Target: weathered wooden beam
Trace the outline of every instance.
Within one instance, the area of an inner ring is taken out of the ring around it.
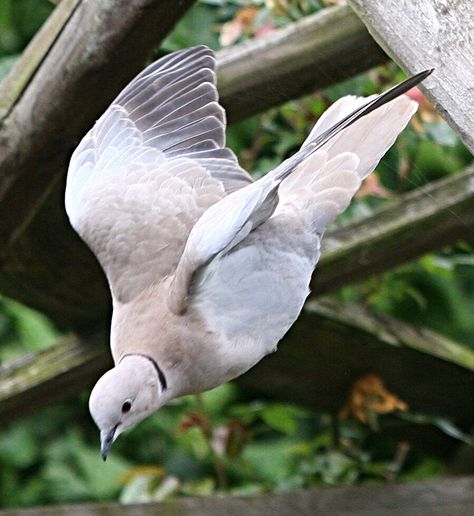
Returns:
[[[337,487],[301,490],[244,497],[231,496],[223,497],[192,497],[147,504],[133,505],[123,505],[116,503],[69,505],[50,507],[13,509],[0,511],[1,516],[70,516],[83,515],[94,516],[113,515],[120,516],[131,515],[150,516],[158,514],[165,516],[194,516],[198,514],[212,516],[222,515],[233,516],[244,514],[248,516],[260,516],[264,514],[278,514],[288,516],[304,515],[325,516],[347,516],[354,513],[360,516],[403,516],[407,515],[428,516],[467,516],[474,513],[474,477],[467,476],[406,483],[396,483],[365,486]]]
[[[346,224],[327,233],[323,241],[323,252],[312,282],[313,295],[320,295],[384,271],[427,252],[466,238],[470,239],[474,233],[474,165],[458,174],[432,183],[424,187],[401,196],[390,204],[366,218]]]
[[[472,422],[474,418],[472,395],[474,391],[474,352],[434,332],[413,327],[390,318],[377,315],[357,305],[348,305],[328,299],[310,304],[282,342],[277,352],[267,357],[257,366],[238,380],[241,385],[261,394],[306,405],[314,409],[334,412],[342,407],[352,382],[364,373],[374,372],[384,379],[388,388],[400,396],[415,410],[430,411],[452,417],[460,421]],[[0,369],[0,422],[3,424],[27,412],[66,397],[90,385],[110,364],[105,333],[87,337],[69,337],[50,349],[23,358],[19,361]]]
[[[46,21],[41,29],[35,36],[30,45],[26,48],[21,57],[15,64],[12,71],[8,76],[0,85],[1,96],[0,97],[0,120],[7,118],[33,78],[45,57],[50,52],[56,41],[81,2],[81,0],[64,0],[60,8],[55,9]]]
[[[218,52],[218,82],[221,101],[226,109],[228,119],[230,123],[240,120],[279,104],[351,77],[386,61],[387,57],[378,45],[370,38],[363,24],[348,5],[342,4],[321,11],[264,37],[250,40],[244,43]]]
[[[94,383],[103,371],[111,366],[111,359],[108,351],[107,336],[106,332],[96,332],[82,338],[72,335],[65,337],[58,343],[43,351],[26,355],[9,363],[0,366],[0,393],[1,402],[0,426],[22,414],[36,411],[45,406],[67,398],[77,393],[85,387]]]
[[[435,71],[422,87],[437,109],[456,130],[468,148],[474,153],[474,65],[474,47],[472,39],[472,29],[474,25],[474,12],[472,0],[419,0],[415,2],[407,1],[349,0],[375,39],[395,61],[408,71],[412,73],[428,68],[434,67]]]
[[[64,176],[68,159],[75,145],[116,94],[144,65],[152,50],[169,32],[177,21],[195,0],[137,0],[133,2],[126,0],[112,0],[105,2],[90,2],[82,0],[67,0],[60,3],[51,17],[34,37],[27,49],[0,86],[0,217],[0,239],[2,246],[18,237],[55,183]]]

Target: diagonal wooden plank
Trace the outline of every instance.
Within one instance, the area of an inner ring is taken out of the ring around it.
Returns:
[[[131,2],[124,0],[111,0],[104,2],[68,1],[60,3],[49,20],[43,26],[0,87],[0,98],[8,99],[1,105],[0,144],[0,241],[5,244],[15,239],[22,231],[55,183],[61,179],[66,169],[68,159],[75,145],[115,95],[144,65],[151,52],[169,32],[175,23],[194,2],[194,0],[138,0]]]
[[[3,402],[0,426],[15,418],[17,414],[33,412],[45,406],[67,398],[75,394],[85,387],[92,386],[100,375],[111,366],[111,359],[108,351],[107,332],[97,331],[81,338],[72,335],[66,336],[58,343],[43,351],[26,355],[9,363],[0,365],[0,389]]]
[[[82,0],[63,0],[61,7],[56,9],[46,21],[43,28],[36,34],[31,43],[24,52],[22,56],[15,64],[12,71],[1,85],[0,89],[1,93],[0,98],[0,121],[5,120],[11,112],[47,55],[50,51],[76,9],[80,4]]]
[[[463,422],[474,421],[474,408],[471,402],[474,389],[474,352],[463,346],[429,330],[411,326],[390,318],[373,313],[361,306],[325,299],[310,304],[279,346],[278,352],[267,357],[254,368],[236,381],[243,386],[270,397],[304,404],[314,409],[334,412],[341,408],[352,382],[364,373],[374,372],[386,381],[387,387],[409,403],[412,409],[446,415]],[[104,332],[82,337],[70,336],[51,348],[0,368],[0,422],[5,423],[26,413],[68,396],[92,384],[111,363]]]
[[[374,38],[397,63],[412,73],[431,67],[435,67],[435,72],[423,85],[428,97],[440,112],[459,134],[468,148],[474,153],[474,43],[473,39],[474,11],[472,0],[419,0],[415,2],[411,0],[350,0],[351,4],[368,28]]]

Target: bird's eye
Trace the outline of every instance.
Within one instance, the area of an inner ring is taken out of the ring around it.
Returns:
[[[131,402],[129,401],[127,401],[123,403],[122,408],[122,413],[128,413],[130,411],[131,407]]]

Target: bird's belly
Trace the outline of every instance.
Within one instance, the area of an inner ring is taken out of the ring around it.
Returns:
[[[198,305],[205,314],[206,321],[210,328],[224,336],[225,344],[222,349],[223,360],[227,360],[229,365],[229,374],[234,371],[234,377],[246,371],[267,354],[275,350],[278,343],[299,315],[309,291],[309,282],[319,254],[319,239],[314,234],[288,234],[288,226],[282,224],[259,234],[258,230],[249,236],[246,242],[214,264],[200,290]]]

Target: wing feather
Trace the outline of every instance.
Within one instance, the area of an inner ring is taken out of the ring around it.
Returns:
[[[152,285],[174,271],[192,227],[205,210],[225,195],[251,183],[251,178],[239,165],[233,152],[225,146],[225,112],[219,104],[215,81],[215,59],[211,50],[202,46],[173,53],[153,63],[137,76],[119,95],[81,142],[71,158],[66,189],[66,208],[72,225],[98,257],[107,275],[114,297],[124,302],[129,301],[148,285]]]

